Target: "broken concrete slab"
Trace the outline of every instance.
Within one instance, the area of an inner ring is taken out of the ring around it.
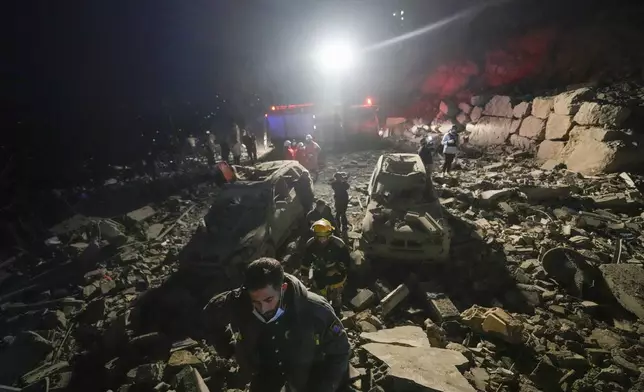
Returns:
[[[396,390],[410,390],[407,388],[426,388],[433,391],[450,392],[474,392],[475,390],[457,369],[467,366],[469,362],[467,358],[460,353],[452,350],[428,347],[406,347],[394,345],[374,343],[370,343],[363,346],[369,353],[385,363],[389,368],[388,376],[393,378]]]
[[[70,218],[56,225],[48,230],[53,234],[59,236],[71,233],[80,229],[88,226],[94,223],[92,219],[83,215],[77,214]]]
[[[161,233],[163,230],[165,226],[162,224],[156,223],[158,224],[154,224],[149,227],[146,233],[146,237],[148,240],[152,240],[157,238]]]
[[[364,332],[360,334],[360,337],[372,343],[393,344],[408,347],[431,347],[426,333],[422,328],[415,326],[401,326],[399,327],[385,329],[375,332]]]
[[[548,201],[565,199],[571,196],[571,187],[567,186],[549,187],[545,187],[531,186],[529,187],[520,187],[518,190],[526,196],[528,202],[534,203]]]
[[[119,224],[111,219],[104,219],[99,221],[98,228],[100,232],[101,238],[107,240],[110,244],[117,245],[121,245],[127,241],[127,237],[123,233]]]
[[[644,269],[640,266],[632,264],[602,264],[599,268],[608,287],[616,299],[625,309],[634,314],[639,318],[644,320]]]
[[[536,149],[537,145],[537,141],[520,135],[512,134],[509,140],[510,145],[514,147],[523,151],[532,151]]]
[[[425,299],[432,315],[438,322],[442,322],[459,319],[460,313],[448,296],[442,293],[437,293],[426,290],[428,289],[423,289],[423,285],[419,285],[419,288],[421,297]]]
[[[139,209],[130,212],[126,214],[126,217],[132,221],[137,223],[145,220],[149,218],[155,214],[156,213],[154,209],[150,206],[146,206]]]
[[[372,306],[376,303],[377,299],[376,295],[371,290],[365,289],[361,289],[355,297],[350,302],[353,308],[358,312],[360,312]]]
[[[515,188],[505,188],[507,189],[495,190],[490,190],[479,193],[478,199],[490,204],[496,204],[498,201],[509,198],[517,193]]]
[[[177,372],[187,366],[193,367],[200,370],[205,371],[206,367],[204,363],[196,356],[191,352],[187,350],[179,350],[172,353],[167,363],[167,369],[171,372]]]
[[[174,380],[173,384],[178,392],[210,392],[203,379],[199,372],[191,367],[187,366],[180,371],[176,376]]]
[[[397,307],[402,301],[406,299],[410,292],[408,288],[405,284],[401,284],[384,298],[382,299],[381,303],[381,307],[382,315],[385,316]]]

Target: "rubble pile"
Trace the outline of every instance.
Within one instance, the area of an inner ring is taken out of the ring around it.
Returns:
[[[191,369],[203,370],[211,358],[191,340],[174,342],[157,332],[135,334],[137,320],[136,303],[141,294],[162,284],[176,269],[174,261],[193,234],[202,224],[202,220],[217,189],[207,184],[200,184],[186,189],[162,202],[145,206],[111,218],[95,217],[78,214],[49,229],[50,237],[45,240],[42,249],[21,250],[19,254],[0,262],[0,364],[0,390],[47,391],[80,390],[84,391],[133,390],[118,385],[139,385],[139,390],[155,387],[159,390],[167,390],[172,387],[161,380],[174,381],[176,390],[205,390],[191,386],[203,384],[200,375]]]
[[[637,147],[643,140],[639,131],[642,121],[640,108],[644,105],[642,90],[625,83],[611,88],[598,88],[584,87],[545,97],[538,97],[529,100],[502,96],[473,96],[469,102],[456,103],[447,101],[440,102],[440,120],[436,125],[436,129],[444,133],[454,124],[467,131],[470,144],[481,148],[488,148],[507,144],[524,151],[536,151],[538,159],[543,162],[551,160],[565,164],[568,169],[585,174],[595,174],[635,168],[643,162]]]
[[[527,153],[513,153],[504,160],[459,158],[454,176],[434,178],[437,195],[451,218],[452,259],[444,266],[370,264],[357,248],[368,180],[381,151],[367,151],[330,157],[315,186],[317,196],[333,201],[328,182],[338,170],[350,174],[350,219],[354,229],[347,234],[354,261],[342,319],[353,345],[350,374],[353,390],[522,391],[636,391],[644,388],[644,342],[643,247],[642,178],[624,173],[598,176],[586,176],[559,168],[545,169]],[[0,369],[0,390],[47,391],[241,391],[244,387],[235,362],[205,343],[194,321],[199,309],[187,290],[162,291],[177,274],[175,262],[199,229],[218,189],[202,183],[166,200],[107,218],[78,215],[52,228],[42,250],[25,251],[0,263]],[[283,260],[297,259],[297,246],[291,244],[277,252]],[[149,297],[155,290],[163,295]]]
[[[502,161],[459,159],[460,172],[449,177],[436,177],[436,187],[442,204],[452,216],[453,258],[443,269],[412,268],[413,273],[404,278],[408,265],[391,265],[371,272],[379,279],[358,287],[343,320],[356,347],[357,356],[352,359],[354,385],[368,391],[375,383],[393,391],[415,387],[421,390],[459,391],[638,391],[644,389],[644,314],[644,224],[642,178],[624,173],[601,176],[587,176],[560,168],[544,169],[525,152],[517,152]],[[392,281],[401,282],[397,288],[384,280]]]

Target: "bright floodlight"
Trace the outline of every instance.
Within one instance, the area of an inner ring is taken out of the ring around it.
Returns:
[[[326,72],[339,72],[351,68],[355,62],[355,50],[351,45],[344,43],[335,43],[331,44],[327,44],[319,49],[315,56],[319,67]]]

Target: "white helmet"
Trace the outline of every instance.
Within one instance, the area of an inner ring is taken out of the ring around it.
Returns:
[[[284,147],[291,147],[292,144],[290,140],[286,140],[284,143]]]
[[[298,142],[297,145],[298,148],[303,148],[305,147],[303,142]]]
[[[309,142],[307,141],[312,141],[313,139],[311,135],[309,134],[307,134],[305,138],[306,141]]]
[[[426,143],[429,144],[433,144],[433,137],[431,135],[427,135],[426,138]]]

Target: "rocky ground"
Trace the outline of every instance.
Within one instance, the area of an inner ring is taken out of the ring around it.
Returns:
[[[458,158],[459,169],[450,177],[435,177],[436,189],[451,223],[453,240],[450,264],[441,267],[400,265],[393,263],[372,265],[355,249],[350,288],[346,289],[344,320],[354,347],[351,372],[354,390],[520,391],[643,391],[644,275],[642,179],[634,175],[582,176],[554,166],[541,168],[527,153],[499,152],[476,159]],[[176,270],[176,257],[193,236],[218,189],[208,182],[196,181],[186,185],[173,196],[126,213],[78,215],[63,225],[56,225],[40,249],[26,250],[0,262],[0,333],[0,385],[0,391],[107,391],[232,391],[244,388],[233,361],[222,358],[199,337],[187,299],[178,295],[166,296],[163,300],[185,310],[181,317],[148,304],[149,293],[164,286]],[[331,156],[316,185],[317,195],[332,203],[329,182],[336,171],[348,172],[351,182],[349,217],[353,227],[347,239],[353,248],[357,242],[367,183],[380,151],[367,151]],[[289,245],[279,252],[281,258],[297,259],[297,246]]]

